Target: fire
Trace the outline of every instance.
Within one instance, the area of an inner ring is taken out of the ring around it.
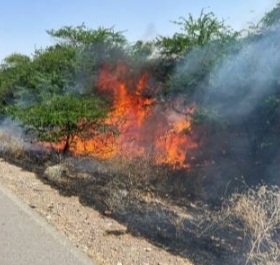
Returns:
[[[149,77],[148,73],[142,74],[136,81],[129,77],[129,68],[123,64],[119,64],[113,70],[108,67],[104,66],[101,70],[96,86],[100,92],[109,94],[112,98],[112,107],[108,117],[103,121],[103,125],[115,129],[103,132],[88,140],[83,140],[77,136],[74,137],[74,142],[71,146],[70,151],[77,155],[87,154],[95,157],[99,159],[108,159],[118,155],[129,157],[144,157],[148,156],[159,164],[167,164],[178,167],[188,167],[187,154],[188,150],[196,148],[197,144],[191,139],[191,122],[187,114],[193,113],[194,107],[186,108],[177,102],[176,109],[180,109],[180,113],[173,109],[160,103],[154,98],[147,96],[148,83]]]
[[[186,149],[192,149],[197,147],[197,144],[194,142],[192,140],[188,133],[191,128],[191,124],[189,120],[184,119],[175,123],[174,123],[170,130],[167,130],[164,135],[159,138],[156,143],[159,153],[156,158],[156,163],[161,163],[170,164],[177,167],[188,167],[189,165],[186,160]]]

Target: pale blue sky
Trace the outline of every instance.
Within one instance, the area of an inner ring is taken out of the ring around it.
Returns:
[[[202,8],[208,8],[207,11],[212,11],[220,18],[225,19],[227,23],[237,30],[248,26],[248,22],[256,22],[261,18],[264,13],[268,11],[276,4],[276,0],[193,0],[137,0],[139,1],[125,0],[112,1],[106,0],[8,0],[0,0],[0,60],[7,56],[13,52],[19,52],[29,55],[34,51],[35,47],[40,48],[54,43],[52,39],[46,34],[46,30],[54,28],[55,29],[68,25],[76,26],[84,22],[89,28],[96,28],[99,26],[110,27],[114,26],[115,30],[120,31],[126,31],[125,34],[129,41],[134,41],[141,39],[147,40],[153,38],[158,35],[171,35],[179,28],[169,22],[191,13],[195,16],[198,16]]]

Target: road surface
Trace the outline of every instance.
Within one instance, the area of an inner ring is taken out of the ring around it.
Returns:
[[[74,246],[70,242],[63,234],[57,231],[40,216],[29,207],[23,203],[4,187],[0,185],[0,264],[3,265],[38,265],[53,265],[57,264],[62,265],[68,265],[72,264],[77,265],[95,265],[87,256]]]

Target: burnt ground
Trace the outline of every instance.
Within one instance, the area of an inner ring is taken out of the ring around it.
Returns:
[[[279,185],[280,159],[278,126],[269,137],[275,140],[275,144],[266,148],[257,148],[255,136],[242,125],[215,132],[204,126],[197,126],[194,141],[198,142],[199,147],[187,154],[190,161],[191,167],[187,169],[177,169],[166,166],[154,166],[149,159],[137,159],[129,160],[120,158],[108,161],[99,161],[86,157],[63,156],[59,154],[45,150],[27,148],[26,151],[13,152],[2,149],[0,156],[5,160],[37,175],[38,179],[56,189],[64,196],[77,196],[81,204],[97,210],[102,214],[115,219],[125,225],[128,233],[138,237],[143,237],[153,244],[190,260],[195,264],[207,265],[214,264],[242,264],[248,251],[246,244],[242,239],[243,231],[234,230],[230,231],[221,228],[209,229],[211,213],[220,207],[224,199],[233,193],[244,191],[249,187],[263,182],[268,184]],[[120,231],[109,232],[118,235]]]
[[[0,154],[3,159],[24,169],[35,173],[40,180],[55,188],[64,196],[77,196],[82,205],[89,206],[97,210],[104,215],[115,219],[127,227],[127,232],[137,237],[143,237],[153,244],[166,250],[173,254],[186,258],[196,264],[208,265],[213,264],[240,264],[246,255],[246,251],[240,241],[242,237],[242,230],[239,234],[236,230],[233,235],[228,235],[227,231],[220,231],[218,235],[204,232],[210,224],[207,219],[212,210],[220,205],[222,197],[239,187],[242,180],[238,179],[234,181],[222,180],[221,176],[222,166],[215,161],[207,161],[203,163],[196,160],[194,165],[189,169],[176,170],[163,166],[155,166],[147,161],[137,159],[132,161],[118,160],[103,162],[84,157],[60,157],[53,153],[48,154],[29,151],[17,157],[7,152]],[[124,231],[109,231],[117,235]],[[234,166],[231,175],[237,174]]]

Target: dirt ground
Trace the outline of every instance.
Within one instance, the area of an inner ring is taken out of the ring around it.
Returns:
[[[128,233],[126,227],[114,220],[101,214],[97,211],[81,204],[76,196],[67,197],[60,195],[58,191],[54,189],[37,178],[35,174],[24,170],[8,163],[0,159],[0,178],[1,184],[10,190],[23,201],[41,215],[52,225],[58,230],[62,231],[76,246],[84,251],[95,261],[99,264],[113,264],[120,265],[137,264],[146,265],[150,264],[167,265],[188,265],[193,264],[190,261],[179,256],[173,255],[165,250],[149,243],[146,239],[139,237],[135,237]]]

